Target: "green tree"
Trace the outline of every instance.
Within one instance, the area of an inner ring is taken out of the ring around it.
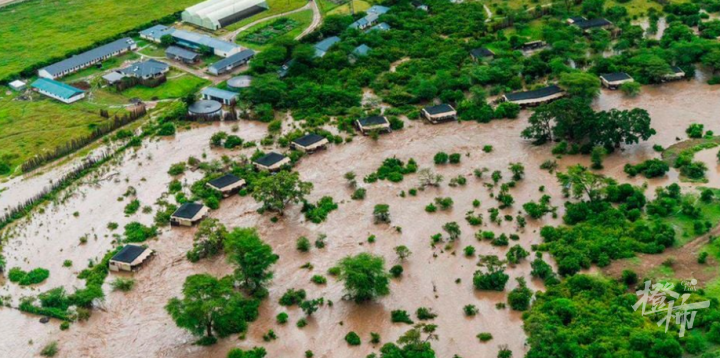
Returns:
[[[313,187],[312,183],[300,181],[298,172],[280,171],[279,173],[259,179],[255,182],[254,187],[253,196],[255,200],[263,204],[263,209],[276,212],[282,214],[287,205],[291,203],[299,203],[310,193]]]
[[[586,167],[580,165],[576,165],[568,168],[567,172],[558,172],[557,177],[566,195],[571,195],[575,198],[579,199],[585,196],[591,201],[599,201],[606,190],[608,185],[614,182],[613,180],[604,176],[590,172]]]
[[[522,277],[517,277],[518,287],[514,288],[508,295],[508,303],[510,307],[514,310],[519,311],[526,311],[530,306],[530,302],[532,298],[533,294],[531,290],[527,286],[525,279]]]
[[[254,228],[236,228],[227,234],[224,242],[224,246],[228,261],[236,266],[235,273],[235,277],[237,281],[241,282],[242,286],[252,294],[261,296],[264,292],[264,284],[273,278],[273,274],[269,268],[278,260],[278,256],[273,253],[271,246],[262,241]]]
[[[231,277],[226,277],[220,280],[207,274],[200,274],[187,277],[182,290],[183,298],[171,298],[165,308],[179,327],[184,328],[198,336],[205,335],[200,344],[213,344],[216,340],[215,336],[224,337],[234,333],[239,333],[247,330],[247,322],[256,320],[258,313],[259,301],[245,298],[243,294],[235,291]]]
[[[217,219],[213,218],[209,218],[202,221],[199,225],[194,238],[193,247],[186,255],[191,262],[196,262],[203,258],[215,256],[220,253],[223,247],[223,241],[228,233],[226,227]]]
[[[598,77],[593,74],[579,71],[577,72],[563,73],[560,78],[559,85],[571,96],[589,100],[593,99],[599,95],[601,83]]]
[[[437,326],[433,324],[424,324],[418,324],[399,338],[396,343],[387,343],[380,348],[381,358],[435,358],[435,353],[429,341],[438,339],[438,335],[435,333]]]
[[[338,265],[340,269],[339,280],[344,282],[345,289],[349,297],[358,303],[371,300],[377,297],[389,294],[389,279],[384,266],[384,260],[381,256],[376,256],[366,253],[362,253],[355,256],[349,256],[341,260]]]
[[[265,348],[261,347],[256,347],[250,350],[246,351],[239,348],[235,348],[231,349],[228,353],[227,358],[265,358],[267,354]]]

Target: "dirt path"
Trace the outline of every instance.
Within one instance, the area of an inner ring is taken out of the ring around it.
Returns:
[[[487,5],[483,4],[483,6],[487,14],[487,19],[485,21],[486,23],[491,21],[492,15],[493,15],[491,11]]]
[[[244,26],[234,31],[222,36],[222,38],[228,41],[234,42],[238,34],[258,24],[274,19],[314,8],[310,5],[315,3],[314,2],[310,2],[304,6],[300,8],[283,13],[278,14],[259,19]]]
[[[301,34],[295,37],[295,40],[299,40],[307,35],[311,33],[318,27],[322,24],[322,15],[316,1],[312,1],[307,5],[311,5],[313,12],[313,18],[312,22],[309,27],[304,30]]]

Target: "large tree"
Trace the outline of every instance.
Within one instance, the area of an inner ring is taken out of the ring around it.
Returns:
[[[579,199],[585,196],[591,201],[596,201],[601,199],[608,186],[614,182],[612,179],[599,174],[595,174],[582,165],[576,165],[568,168],[566,172],[558,172],[557,177],[566,195],[572,195],[574,198]]]
[[[389,294],[389,280],[386,272],[383,258],[366,253],[362,253],[355,256],[349,256],[340,261],[338,266],[340,269],[339,279],[344,282],[345,289],[349,297],[359,303],[371,300],[377,297]]]
[[[263,204],[263,209],[276,212],[282,213],[288,204],[301,202],[311,191],[313,187],[312,183],[300,181],[298,172],[281,171],[274,175],[265,177],[257,180],[254,186],[253,196],[255,200]]]
[[[254,321],[258,315],[259,301],[247,298],[241,293],[234,290],[232,277],[226,277],[220,280],[207,274],[199,274],[187,277],[182,290],[183,298],[171,298],[165,308],[179,327],[184,328],[198,336],[205,335],[199,343],[206,344],[213,344],[216,340],[215,336],[224,337],[234,333],[244,332],[247,328],[247,322]]]
[[[559,83],[561,87],[565,89],[570,96],[590,100],[598,96],[600,92],[600,80],[596,75],[589,73],[577,71],[577,72],[562,73]]]
[[[603,111],[596,114],[597,118],[596,124],[591,132],[590,137],[591,142],[596,145],[602,145],[609,149],[620,147],[621,144],[635,144],[641,140],[647,140],[657,132],[651,126],[651,119],[647,111],[643,109],[636,108],[629,111],[613,109],[609,111]]]
[[[430,340],[437,340],[438,336],[435,332],[437,326],[432,324],[417,324],[414,328],[408,331],[399,338],[396,343],[386,343],[380,350],[381,354],[381,358],[436,358],[435,353],[431,346]]]
[[[243,288],[247,289],[250,293],[256,296],[263,296],[265,292],[264,284],[273,278],[273,274],[270,268],[278,259],[278,256],[273,253],[272,248],[261,239],[254,228],[236,228],[227,234],[224,242],[224,246],[228,261],[236,266],[235,273],[236,280],[240,282]]]

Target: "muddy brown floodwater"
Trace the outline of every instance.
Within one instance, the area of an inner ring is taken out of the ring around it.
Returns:
[[[340,206],[322,224],[307,223],[296,205],[276,224],[256,212],[258,205],[251,197],[234,196],[223,201],[220,208],[210,214],[230,227],[255,226],[279,256],[268,299],[263,302],[259,320],[251,325],[245,341],[234,336],[222,339],[214,347],[196,347],[192,335],[176,327],[163,308],[170,298],[179,295],[186,276],[198,273],[224,275],[232,271],[222,257],[193,264],[184,258],[191,246],[194,229],[165,228],[157,239],[147,242],[159,255],[134,276],[138,283],[130,293],[118,293],[107,288],[103,310],[97,310],[88,322],[73,324],[69,330],[60,332],[57,321],[42,326],[36,318],[8,308],[0,309],[0,351],[12,357],[33,357],[47,342],[58,340],[61,357],[222,357],[233,347],[265,346],[271,357],[301,357],[306,350],[312,350],[316,357],[363,357],[380,347],[369,345],[370,332],[380,333],[383,342],[394,341],[411,326],[390,323],[390,311],[400,308],[412,313],[419,307],[431,307],[437,314],[439,341],[432,343],[439,357],[493,357],[504,343],[519,357],[527,351],[520,313],[494,307],[496,303],[506,302],[506,292],[516,286],[516,277],[525,277],[533,290],[543,290],[542,283],[530,280],[528,261],[508,269],[511,279],[504,293],[476,292],[471,285],[477,259],[462,256],[462,247],[474,245],[478,253],[504,256],[506,250],[476,240],[473,235],[478,229],[513,234],[515,223],[489,224],[487,209],[498,206],[489,189],[471,173],[477,168],[501,171],[509,179],[508,163],[521,162],[526,167],[526,178],[511,190],[516,205],[502,214],[517,215],[523,203],[540,198],[539,186],[544,186],[562,214],[561,191],[553,175],[539,169],[541,162],[552,158],[549,146],[535,147],[520,138],[520,131],[527,125],[528,111],[516,120],[495,121],[488,124],[465,123],[431,126],[418,121],[408,122],[405,129],[381,137],[377,142],[363,136],[305,158],[296,167],[302,178],[315,184],[310,201],[329,194]],[[113,235],[106,226],[110,221],[123,225],[134,220],[150,225],[153,214],[136,214],[126,218],[122,213],[128,199],[117,201],[131,185],[143,205],[153,205],[172,179],[165,173],[171,164],[205,153],[209,159],[250,153],[209,149],[209,137],[220,129],[230,131],[230,125],[214,124],[179,133],[175,138],[153,141],[104,169],[97,179],[88,178],[63,205],[51,205],[14,228],[5,250],[9,267],[46,267],[52,276],[38,287],[20,288],[11,283],[0,287],[0,296],[11,294],[15,305],[22,295],[32,295],[62,285],[69,289],[84,284],[75,276],[91,260],[98,260],[113,244]],[[717,90],[697,80],[644,87],[641,96],[629,100],[617,92],[604,91],[595,105],[600,109],[642,107],[649,111],[658,134],[649,140],[607,157],[605,172],[624,181],[623,164],[659,156],[651,147],[653,143],[667,147],[683,137],[689,123],[703,123],[707,129],[719,131],[714,115],[720,112]],[[367,251],[385,257],[388,267],[398,262],[392,248],[407,245],[414,254],[405,261],[403,278],[391,280],[391,294],[370,305],[358,305],[342,300],[343,286],[330,277],[327,285],[318,286],[309,282],[313,274],[323,274],[344,256]],[[403,198],[398,194],[417,186],[417,175],[409,175],[398,185],[383,181],[362,185],[368,189],[365,201],[352,201],[343,174],[352,170],[361,178],[375,170],[385,158],[393,156],[406,160],[413,157],[421,167],[431,167],[445,177],[444,185]],[[335,302],[313,314],[304,330],[294,325],[304,314],[297,308],[286,309],[276,303],[288,288],[305,288],[310,298],[324,297]],[[442,232],[441,225],[451,221],[459,222],[463,236],[448,250],[430,246],[430,235]],[[526,249],[540,242],[539,227],[559,222],[549,218],[538,222],[530,220],[518,242]],[[302,235],[314,240],[320,233],[327,235],[327,247],[302,254],[295,249],[295,240]],[[246,140],[259,140],[267,133],[264,125],[242,120],[238,134]],[[439,151],[463,153],[462,164],[435,167],[431,158]],[[390,204],[392,226],[372,224],[372,208],[379,203]],[[454,198],[454,209],[428,215],[423,208],[437,196]],[[476,211],[485,215],[485,225],[471,228],[463,218],[476,198],[483,203]],[[359,333],[364,343],[358,347],[348,347],[343,338],[350,330]],[[558,161],[561,169],[576,163],[588,163],[588,157],[567,156]],[[451,188],[446,183],[458,174],[468,178],[467,186]],[[673,170],[668,177],[649,181],[650,187],[669,184],[678,178]],[[463,316],[462,306],[476,304],[481,313],[473,318]],[[275,323],[275,315],[286,310],[291,318],[285,327]],[[480,344],[475,336],[481,332],[491,332],[494,340]],[[263,343],[262,335],[273,328],[279,339]],[[189,171],[182,180],[189,185],[202,174]],[[713,172],[717,166],[710,154],[702,156]],[[719,186],[718,175],[710,175],[711,185]],[[73,260],[72,268],[62,268],[63,260]],[[483,153],[484,145],[493,145],[493,153]],[[299,268],[308,262],[313,264],[312,271]],[[377,236],[375,244],[366,242],[369,235]],[[644,178],[633,178],[631,182],[642,185]],[[87,244],[80,244],[79,237],[87,235]],[[7,197],[14,195],[10,186]]]

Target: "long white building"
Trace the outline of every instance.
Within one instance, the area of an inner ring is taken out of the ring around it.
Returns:
[[[188,8],[182,14],[182,20],[189,23],[212,30],[217,30],[228,25],[269,9],[269,7],[265,0],[208,0]]]

